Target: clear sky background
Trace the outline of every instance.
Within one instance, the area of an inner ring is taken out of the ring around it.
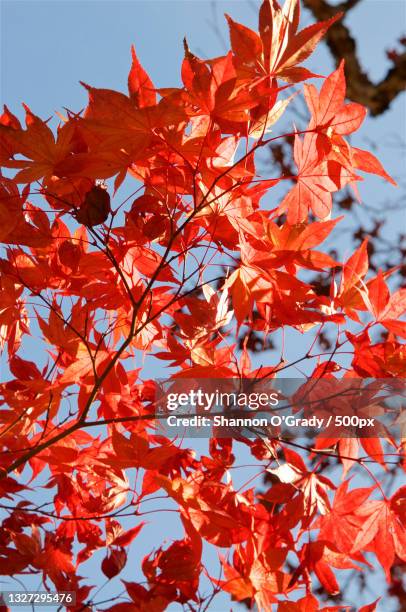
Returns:
[[[186,35],[191,50],[202,58],[225,53],[228,36],[223,13],[228,12],[236,20],[256,29],[258,3],[242,0],[230,2],[189,0],[66,1],[2,0],[0,4],[1,34],[1,101],[7,104],[12,112],[23,118],[21,102],[28,104],[34,113],[45,119],[66,107],[76,111],[86,106],[87,96],[79,81],[84,81],[94,86],[110,88],[126,92],[127,75],[130,67],[130,46],[134,43],[140,59],[157,87],[176,86],[180,84],[180,67],[183,56],[182,38]],[[351,13],[347,23],[355,33],[363,66],[372,79],[380,80],[390,66],[384,50],[394,46],[397,39],[406,33],[405,17],[406,5],[405,0],[364,0]],[[397,148],[406,142],[405,98],[399,95],[388,113],[376,119],[367,119],[356,141],[359,147],[369,148],[371,141],[379,145],[378,155],[388,171],[398,180],[406,176],[405,149]],[[159,545],[163,538],[182,537],[181,531],[175,527],[167,514],[155,516],[136,541],[136,550],[132,552],[133,567],[139,565],[139,559],[155,545]],[[364,200],[385,210],[385,202],[393,200],[393,188],[378,178],[368,176],[360,190]],[[316,72],[326,74],[334,68],[332,59],[323,45],[305,64]],[[102,552],[80,569],[83,575],[93,576],[99,568]],[[400,226],[405,228],[405,219],[398,216],[389,223],[386,230],[389,239],[394,238]],[[129,563],[121,576],[128,580],[136,580]],[[300,349],[292,341],[288,346],[292,360]],[[213,606],[213,610],[228,609],[225,598]],[[309,14],[303,10],[302,26],[309,22]],[[112,590],[120,582],[117,578],[111,585]],[[101,591],[103,595],[110,591],[110,586]],[[35,361],[35,354],[26,355]],[[150,376],[159,372],[150,370]]]

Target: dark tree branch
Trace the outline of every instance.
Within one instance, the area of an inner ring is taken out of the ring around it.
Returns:
[[[393,66],[388,71],[384,78],[379,83],[373,83],[363,69],[358,58],[356,42],[348,29],[340,19],[328,31],[326,35],[326,42],[337,64],[343,57],[345,61],[345,72],[347,80],[347,98],[366,106],[373,117],[382,114],[390,107],[391,102],[402,92],[406,89],[406,52],[399,54],[396,59]],[[348,12],[358,4],[361,0],[347,0],[333,7],[325,0],[303,0],[303,4],[309,9],[318,20],[327,20],[339,12]]]

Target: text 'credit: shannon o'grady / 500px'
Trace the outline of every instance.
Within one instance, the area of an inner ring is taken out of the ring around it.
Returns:
[[[302,64],[343,17],[338,13],[303,28],[298,0],[265,0],[259,7],[258,29],[250,29],[226,15],[231,50],[206,60],[198,57],[185,39],[178,86],[160,88],[145,71],[133,46],[127,93],[83,83],[88,101],[85,109],[60,108],[55,117],[42,119],[26,103],[21,117],[9,103],[0,118],[0,341],[4,374],[0,386],[0,562],[2,611],[24,603],[43,604],[80,612],[253,610],[283,612],[351,611],[386,611],[405,606],[406,522],[404,376],[406,291],[393,283],[397,267],[371,270],[368,238],[345,254],[329,250],[347,217],[336,213],[336,193],[350,193],[359,200],[358,183],[376,180],[396,191],[396,166],[385,169],[373,152],[354,146],[354,132],[364,133],[367,108],[348,99],[344,58],[328,76],[314,73]],[[269,147],[282,141],[291,153],[284,170],[269,161]],[[293,341],[297,356],[287,357]]]

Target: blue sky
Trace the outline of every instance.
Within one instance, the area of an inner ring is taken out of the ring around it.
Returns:
[[[94,86],[126,91],[126,83],[130,62],[130,45],[135,44],[138,55],[156,86],[163,87],[180,84],[180,65],[183,55],[182,39],[186,35],[191,50],[202,57],[222,54],[225,50],[222,41],[228,40],[223,12],[228,12],[236,19],[255,29],[257,20],[256,3],[243,1],[226,2],[157,0],[143,1],[72,1],[2,0],[0,4],[1,30],[1,99],[16,114],[23,118],[21,102],[27,103],[35,114],[45,118],[66,107],[78,111],[86,105],[87,95],[78,80],[84,81]],[[401,0],[364,0],[352,12],[348,23],[355,31],[364,68],[373,79],[380,79],[389,67],[384,50],[394,45],[395,40],[405,33],[405,3]],[[356,142],[366,149],[370,140],[380,143],[379,157],[395,178],[405,174],[405,158],[389,146],[391,135],[405,135],[406,129],[404,97],[399,97],[392,106],[391,111],[378,119],[367,120]],[[170,538],[182,535],[164,514],[160,523],[147,526],[137,540],[137,549],[130,559],[135,563],[165,536]],[[366,201],[379,205],[393,196],[392,188],[376,177],[368,177],[360,191]],[[327,74],[334,67],[326,49],[320,48],[306,65],[316,72]],[[400,225],[398,219],[388,225],[388,236],[393,238]],[[85,573],[90,576],[99,566],[100,554],[94,564],[87,564]],[[296,344],[290,344],[291,357],[300,350]],[[309,14],[304,11],[302,23],[309,22]],[[214,23],[221,33],[216,33]]]
[[[182,37],[187,36],[191,49],[202,55],[212,55],[225,51],[212,25],[215,15],[224,40],[227,36],[223,13],[228,12],[251,27],[255,27],[257,20],[254,1],[237,0],[232,2],[191,0],[178,1],[174,0],[125,1],[75,0],[1,0],[2,43],[1,48],[1,98],[13,107],[20,104],[22,99],[31,106],[34,112],[49,114],[63,106],[79,107],[86,103],[86,95],[77,82],[82,80],[97,86],[124,89],[130,60],[130,46],[133,42],[141,59],[157,85],[169,86],[179,79],[179,66],[183,54]],[[372,78],[381,78],[390,64],[382,51],[405,31],[405,3],[401,0],[364,0],[351,13],[349,22],[356,32],[363,64]],[[320,69],[322,58],[325,69],[333,67],[328,55],[317,52],[309,61]],[[308,13],[304,10],[304,20],[308,19]]]

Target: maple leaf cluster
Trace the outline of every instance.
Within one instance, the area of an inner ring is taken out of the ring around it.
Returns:
[[[232,50],[224,56],[201,60],[185,45],[181,87],[156,89],[133,49],[127,94],[85,85],[90,100],[84,112],[66,111],[55,131],[25,105],[25,127],[6,106],[0,118],[0,242],[0,344],[8,362],[7,380],[0,382],[0,486],[3,520],[0,529],[1,575],[40,574],[46,588],[76,592],[75,610],[93,610],[95,585],[83,580],[80,566],[104,549],[99,582],[127,573],[125,600],[107,608],[113,612],[141,610],[162,611],[173,603],[206,610],[219,592],[256,609],[283,612],[349,609],[341,604],[323,608],[323,602],[341,593],[336,570],[367,571],[376,560],[391,582],[391,568],[406,560],[406,487],[386,495],[370,464],[389,470],[388,455],[401,471],[403,443],[386,432],[386,440],[324,437],[299,451],[283,438],[210,438],[207,455],[198,455],[182,441],[165,437],[154,419],[155,382],[148,377],[146,359],[166,361],[174,378],[273,378],[292,365],[283,357],[255,368],[245,341],[241,352],[236,341],[239,332],[259,334],[264,339],[288,328],[313,338],[326,326],[336,338],[333,352],[316,355],[311,348],[299,362],[313,359],[312,379],[351,382],[369,378],[397,380],[405,375],[405,289],[390,293],[390,271],[369,277],[367,241],[342,263],[319,249],[342,218],[333,218],[333,195],[349,184],[356,192],[363,171],[395,183],[372,153],[353,147],[347,137],[360,128],[367,112],[361,105],[347,102],[343,63],[328,77],[320,77],[301,65],[337,17],[299,30],[300,6],[297,0],[265,0],[260,8],[258,34],[227,16]],[[257,169],[258,154],[272,141],[285,137],[272,132],[293,97],[303,93],[309,112],[308,125],[293,127],[295,176],[262,176]],[[170,501],[184,535],[147,553],[138,572],[127,564],[129,546],[145,529],[148,502]],[[234,482],[238,445],[245,445],[266,482],[266,490]],[[306,279],[307,270],[321,272],[330,282],[330,293],[322,296]],[[220,549],[220,574],[205,564],[204,544]],[[342,467],[343,482],[337,486],[322,470],[326,459]],[[372,483],[369,487],[350,487],[349,471],[359,468]],[[51,501],[37,506],[29,493],[39,487],[52,493]],[[281,200],[272,189],[288,180],[294,183]],[[130,514],[135,522],[126,530],[119,517]],[[212,587],[211,595],[204,594],[204,580]],[[303,82],[318,77],[321,87]],[[361,609],[365,612],[376,610],[376,602]]]

